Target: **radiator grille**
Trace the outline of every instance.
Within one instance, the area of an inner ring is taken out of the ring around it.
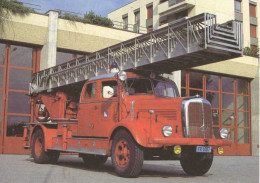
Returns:
[[[198,100],[192,102],[192,100],[187,103],[189,103],[184,110],[185,110],[184,127],[185,134],[187,137],[194,138],[212,138],[212,126],[211,107],[209,103],[209,102],[204,99],[199,99],[201,100],[196,99]]]

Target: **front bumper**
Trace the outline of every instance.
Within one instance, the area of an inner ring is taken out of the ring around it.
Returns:
[[[149,138],[148,142],[150,143],[148,144],[160,145],[164,146],[181,145],[204,145],[216,147],[221,146],[231,146],[232,142],[231,140],[217,139],[198,138],[197,138]]]

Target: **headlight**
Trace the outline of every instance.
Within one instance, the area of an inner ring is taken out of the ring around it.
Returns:
[[[167,125],[162,128],[162,132],[165,137],[168,137],[172,135],[172,127],[168,125]]]
[[[127,73],[125,71],[121,71],[118,73],[118,77],[121,81],[125,81],[127,78]]]
[[[222,139],[226,139],[228,135],[228,130],[226,128],[222,128],[220,131],[220,136]]]

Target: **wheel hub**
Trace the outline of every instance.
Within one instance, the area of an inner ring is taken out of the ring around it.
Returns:
[[[130,158],[129,144],[128,143],[125,139],[122,139],[118,141],[116,145],[116,153],[115,151],[116,157],[116,161],[119,166],[123,168],[127,166],[129,162]]]

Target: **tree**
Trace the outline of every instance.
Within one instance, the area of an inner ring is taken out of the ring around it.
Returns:
[[[11,16],[11,14],[17,14],[21,16],[27,15],[32,12],[34,12],[34,10],[28,7],[23,6],[23,3],[15,1],[1,0],[0,1],[0,27],[2,32],[4,28],[3,27],[4,21],[9,20]]]
[[[259,52],[259,48],[258,47],[254,47],[250,48],[251,47],[245,47],[244,50],[244,55],[255,57],[258,57]]]

